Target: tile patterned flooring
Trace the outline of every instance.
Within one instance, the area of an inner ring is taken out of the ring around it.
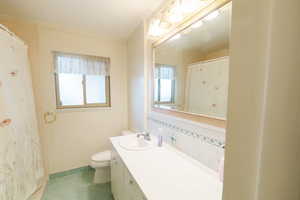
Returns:
[[[43,200],[113,200],[111,190],[110,183],[102,184],[94,184],[93,181],[94,173],[94,169],[86,167],[76,171],[73,171],[73,173],[56,176],[51,176],[46,188],[45,192],[43,196]]]

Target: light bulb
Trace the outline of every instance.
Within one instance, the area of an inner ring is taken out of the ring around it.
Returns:
[[[156,19],[152,21],[149,28],[148,34],[155,37],[159,36],[165,33],[166,31],[166,29],[160,26],[161,22],[159,19]]]
[[[183,18],[182,11],[180,6],[177,2],[170,10],[169,12],[169,16],[167,17],[169,22],[174,23],[180,22]]]
[[[191,13],[200,8],[204,3],[202,1],[196,0],[182,0],[181,5],[181,10],[185,13]]]
[[[168,18],[168,19],[171,23],[175,23],[180,22],[183,18],[181,14],[175,13],[177,14],[173,13],[175,14],[171,14]]]
[[[162,35],[165,33],[165,29],[162,28],[158,26],[153,26],[151,27],[150,28],[148,34],[155,37]]]

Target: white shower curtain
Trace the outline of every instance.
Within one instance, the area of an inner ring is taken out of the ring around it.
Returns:
[[[22,200],[26,199],[38,188],[44,173],[42,162],[36,115],[32,89],[30,72],[27,53],[27,47],[22,41],[6,31],[0,29],[0,200]],[[1,123],[3,122],[11,122],[9,123]]]

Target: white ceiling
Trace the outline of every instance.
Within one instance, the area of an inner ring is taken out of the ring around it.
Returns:
[[[228,5],[221,9],[219,16],[210,21],[204,21],[204,24],[202,26],[192,30],[186,34],[182,33],[180,38],[175,40],[169,40],[158,47],[158,50],[163,52],[169,49],[175,49],[185,51],[196,51],[204,53],[208,53],[215,50],[228,47],[230,41],[231,19],[231,13],[232,11],[231,4]]]
[[[80,31],[91,32],[112,36],[121,39],[126,39],[144,18],[152,14],[161,4],[165,0],[0,0],[0,15],[7,15],[40,22],[59,25],[74,29],[80,29]]]

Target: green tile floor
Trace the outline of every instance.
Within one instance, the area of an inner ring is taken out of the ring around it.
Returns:
[[[109,183],[103,184],[93,184],[94,169],[88,167],[84,167],[76,170],[71,170],[71,173],[67,172],[51,175],[44,194],[43,196],[43,200],[113,200],[110,184]]]

